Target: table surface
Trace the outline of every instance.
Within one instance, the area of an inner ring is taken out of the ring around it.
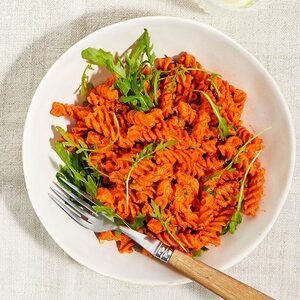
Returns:
[[[216,299],[217,297],[194,283],[173,287],[159,287],[137,286],[105,277],[87,269],[74,261],[57,246],[47,233],[39,221],[32,208],[26,192],[22,170],[21,148],[23,127],[27,110],[34,92],[45,73],[61,54],[76,42],[91,32],[113,23],[142,16],[159,15],[180,16],[209,24],[224,32],[237,41],[257,57],[276,80],[285,96],[291,110],[295,127],[300,128],[300,70],[299,66],[300,40],[300,5],[298,0],[276,0],[264,9],[246,14],[233,14],[214,17],[204,13],[192,0],[173,0],[88,1],[77,0],[67,1],[31,1],[11,0],[1,2],[0,19],[0,63],[1,67],[0,82],[1,104],[0,113],[1,137],[0,150],[1,156],[0,167],[1,173],[0,230],[1,234],[0,259],[0,299],[186,299]],[[279,217],[271,231],[261,244],[244,260],[226,272],[252,286],[261,290],[277,299],[299,299],[300,221],[299,199],[300,195],[300,177],[299,162],[300,156],[298,152],[293,184],[285,205]]]

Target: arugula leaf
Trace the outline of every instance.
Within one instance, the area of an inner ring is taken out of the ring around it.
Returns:
[[[152,217],[158,219],[162,225],[166,230],[169,235],[174,239],[185,252],[187,252],[186,248],[183,245],[179,238],[175,236],[176,230],[176,228],[175,227],[173,232],[172,232],[169,227],[170,222],[172,218],[172,216],[168,217],[167,220],[163,220],[164,210],[159,208],[159,207],[151,198],[151,205],[153,209],[154,212],[150,214]]]
[[[101,213],[105,214],[108,218],[113,218],[115,223],[115,224],[119,226],[124,225],[135,230],[136,230],[143,227],[144,225],[144,221],[146,217],[144,214],[140,214],[134,219],[134,223],[132,224],[130,224],[126,221],[120,216],[116,213],[114,211],[110,206],[97,205],[92,207],[97,213]],[[119,232],[117,229],[115,232],[116,233]]]
[[[81,189],[83,189],[88,193],[95,197],[97,193],[97,188],[100,183],[99,178],[92,173],[83,171],[85,167],[82,164],[83,158],[80,156],[83,154],[78,154],[75,152],[68,152],[62,142],[57,141],[55,145],[55,150],[58,155],[65,164],[66,166],[60,167],[60,171],[56,174],[57,180],[65,186],[59,178],[64,177],[69,181],[74,184]]]
[[[89,166],[86,168],[90,168],[92,169],[100,175],[102,176],[109,177],[109,176],[97,168],[92,162],[88,153],[92,152],[96,152],[96,150],[89,149],[87,145],[81,140],[78,140],[78,144],[71,140],[64,129],[58,126],[56,128],[65,140],[66,141],[61,144],[64,146],[77,148],[79,150],[76,150],[76,154],[79,154],[83,153],[84,155],[82,159],[87,162]],[[97,149],[98,153],[100,151],[104,151],[108,148],[112,146],[118,139],[120,135],[120,129],[118,120],[114,112],[113,116],[116,123],[117,129],[117,133],[115,138],[110,144],[103,148],[99,149]],[[59,155],[63,152],[62,149],[57,149],[61,151]],[[89,184],[92,184],[91,180]],[[59,145],[57,146],[61,148]]]
[[[233,163],[232,159],[229,164],[224,168],[217,172],[211,175],[205,177],[204,180],[204,181],[209,180],[216,180],[220,178],[223,174],[225,171],[230,170],[231,170],[231,167]]]
[[[145,27],[144,31],[144,35],[143,33],[142,37],[144,40],[140,42],[145,45],[145,49],[146,55],[148,59],[149,64],[152,65],[154,64],[155,58],[156,58],[155,53],[151,52],[152,50],[153,52],[153,45],[150,46],[150,36],[147,29]]]
[[[242,217],[240,211],[236,211],[233,215],[228,225],[228,229],[231,234],[233,234],[236,230],[237,225],[241,223],[242,221]]]
[[[68,153],[69,152],[66,152],[64,147],[62,143],[58,141],[56,141],[55,146],[55,150],[56,152],[64,163],[67,165],[70,165],[71,163],[70,157]]]
[[[114,60],[112,53],[104,51],[103,49],[98,49],[89,47],[81,52],[82,59],[86,59],[89,64],[91,64],[106,67],[110,72],[115,73],[118,77],[125,78],[126,78],[126,75],[125,70],[121,65],[119,61],[115,63]]]
[[[131,90],[127,93],[131,95],[120,96],[119,101],[122,103],[126,103],[131,106],[134,110],[139,110],[145,112],[149,111],[154,105],[153,101],[150,96],[149,96],[145,87],[143,83],[147,81],[143,75],[140,75],[139,78],[133,76],[131,82]]]
[[[93,84],[88,81],[88,77],[87,72],[89,70],[94,70],[90,63],[88,64],[84,70],[83,75],[82,73],[81,81],[80,92],[81,96],[86,96],[93,87]]]
[[[162,77],[156,80],[158,81],[167,79],[167,78],[171,80],[170,84],[168,86],[165,90],[167,92],[173,89],[177,84],[177,78],[178,76],[182,76],[183,80],[186,80],[186,75],[185,73],[189,72],[190,69],[193,69],[191,68],[186,68],[181,65],[182,66],[176,67],[168,71],[162,71],[160,72],[167,73],[175,71],[176,73],[172,75],[168,75],[164,77]],[[196,71],[196,68],[195,69]]]
[[[56,141],[55,150],[61,159],[65,164],[65,166],[60,168],[60,172],[57,173],[57,178],[61,183],[60,177],[63,176],[72,183],[76,185],[78,188],[83,189],[88,193],[94,197],[97,195],[97,188],[101,183],[101,178],[99,174],[103,176],[108,176],[102,172],[98,171],[96,167],[90,162],[90,158],[88,152],[94,151],[87,148],[89,147],[81,140],[78,140],[78,144],[71,140],[64,129],[58,126],[57,125],[57,129],[65,141],[63,142]],[[65,147],[73,147],[78,149],[74,152],[69,152]],[[88,166],[82,163],[85,161],[90,164]]]
[[[173,80],[168,86],[165,90],[165,92],[169,92],[170,91],[174,88],[175,88],[177,84],[176,81],[177,80]]]
[[[165,143],[161,142],[154,148],[155,144],[155,142],[149,144],[138,153],[135,158],[126,178],[125,185],[126,183],[126,204],[128,207],[129,199],[129,182],[131,175],[132,171],[139,166],[140,161],[152,158],[154,153],[158,151],[166,150],[167,148],[168,147],[173,145],[177,143],[178,142],[174,140],[170,140],[166,142]],[[131,161],[130,159],[126,159],[126,160]]]
[[[117,237],[121,235],[123,233],[121,231],[117,230],[114,231],[115,236],[117,236]]]
[[[193,258],[194,257],[198,257],[203,255],[208,249],[209,248],[203,247],[198,251],[192,251]]]
[[[153,155],[153,148],[155,143],[154,142],[147,145],[147,146],[140,151],[137,155],[137,159],[139,160],[143,159],[147,159],[152,153]]]
[[[160,220],[162,220],[163,216],[163,210],[160,210],[159,206],[157,205],[155,201],[151,199],[151,205],[154,211],[154,212],[150,214],[151,216],[156,218]]]
[[[211,83],[211,84],[216,91],[219,98],[221,97],[221,94],[215,82],[215,78],[219,77],[220,75],[216,73],[212,73],[214,74],[211,74],[210,78],[208,79]]]
[[[67,133],[62,127],[58,126],[55,127],[64,139],[66,141],[62,143],[63,145],[64,146],[77,148],[78,150],[75,152],[78,154],[82,152],[93,152],[94,150],[89,149],[87,145],[81,140],[77,141],[80,143],[78,144],[76,143],[68,137]]]
[[[97,213],[102,213],[106,215],[107,217],[112,218],[117,217],[115,218],[120,218],[119,215],[116,214],[113,209],[109,206],[100,205],[96,205],[92,207],[95,211]]]
[[[156,70],[155,68],[154,73],[154,75],[152,83],[153,88],[153,92],[154,102],[157,107],[158,103],[158,92],[159,86],[158,81],[159,83],[159,78],[161,74],[162,71],[160,70]]]
[[[216,195],[216,192],[210,188],[204,185],[203,188],[203,190],[210,194],[214,196]]]
[[[61,142],[57,141],[55,145],[55,151],[66,165],[66,166],[74,175],[77,179],[81,181],[85,181],[85,178],[76,170],[72,164],[73,161],[71,154],[66,150]]]
[[[91,157],[85,153],[85,157],[82,158],[83,160],[87,162],[88,166],[87,165],[86,169],[91,169],[97,174],[101,176],[109,178],[109,175],[108,175],[102,171],[98,169],[98,167],[93,164],[91,160]]]
[[[268,127],[259,132],[252,137],[239,148],[237,154],[233,157],[225,168],[215,173],[204,178],[204,181],[211,179],[211,180],[215,180],[220,178],[225,171],[233,172],[237,169],[231,167],[233,166],[233,164],[239,163],[239,158],[240,154],[244,152],[246,149],[247,145],[253,141],[256,138],[268,130],[272,129],[270,128],[272,127]]]
[[[66,141],[72,143],[70,144],[74,144],[74,147],[77,147],[77,143],[76,145],[68,136],[66,132],[62,127],[58,126],[56,126],[56,128],[61,135],[64,139]]]
[[[193,143],[189,145],[189,148],[194,149],[200,151],[201,151],[201,150],[197,144],[193,144]]]
[[[76,150],[76,154],[84,153],[85,154],[85,158],[83,158],[87,161],[89,161],[87,154],[89,152],[102,152],[104,151],[113,145],[118,139],[120,135],[120,129],[118,120],[115,113],[113,115],[116,125],[117,129],[117,133],[115,138],[106,146],[100,149],[89,149],[87,145],[81,140],[79,138],[78,142],[79,144],[76,143],[70,139],[64,129],[58,126],[56,127],[57,129],[66,141],[62,143],[63,145],[64,146],[77,148],[79,150]]]
[[[77,172],[82,173],[82,170],[83,166],[81,162],[81,155],[80,155],[75,152],[69,152],[70,161],[71,165]]]
[[[246,142],[245,142],[243,146],[240,147],[236,155],[233,159],[234,163],[238,162],[238,158],[240,154],[246,150],[247,145],[251,143],[254,139],[261,135],[265,132],[271,129],[271,127],[268,127],[264,129],[259,132],[253,136]]]
[[[150,37],[148,32],[145,28],[143,33],[133,46],[129,55],[126,53],[123,57],[117,56],[115,60],[112,54],[103,50],[103,49],[88,48],[82,51],[82,58],[86,59],[89,64],[107,67],[106,68],[118,77],[117,78],[115,84],[121,93],[119,100],[121,102],[126,103],[134,109],[146,112],[152,109],[154,105],[153,99],[149,95],[145,86],[145,82],[149,81],[153,76],[153,74],[147,75],[144,74],[145,65],[149,65],[153,70],[155,55],[152,51],[154,47],[150,45]],[[146,55],[147,58],[144,62],[144,57]]]
[[[130,225],[131,228],[135,230],[139,229],[143,227],[144,227],[144,223],[146,216],[146,215],[140,213],[140,214],[136,216],[133,223],[131,224]]]
[[[151,66],[154,62],[155,58],[155,54],[150,52],[153,50],[153,44],[151,47],[150,42],[150,38],[147,28],[146,30],[145,28],[143,33],[137,41],[134,46],[129,58],[126,59],[130,61],[131,65],[138,64],[143,58],[144,54],[146,54],[149,63]]]
[[[87,183],[84,183],[85,187],[87,193],[94,197],[96,197],[97,193],[97,187],[96,183],[91,175],[87,175]]]
[[[116,85],[119,89],[123,95],[127,96],[127,95],[131,88],[130,84],[130,80],[129,80],[125,78],[125,79],[120,80],[116,80]]]
[[[181,65],[179,67],[175,67],[170,70],[163,70],[162,72],[167,74],[172,72],[176,72],[177,73],[173,75],[160,78],[159,80],[163,80],[167,78],[168,77],[176,76],[178,73],[179,71],[179,74],[184,75],[184,74],[189,72],[190,71],[202,71],[211,75],[217,76],[220,77],[221,75],[217,73],[207,70],[203,68],[187,68]]]
[[[170,221],[171,221],[173,217],[171,216],[169,216],[164,222],[164,227],[166,228],[167,232],[170,232],[170,228],[169,227]],[[176,229],[173,229],[175,230],[172,232],[173,236],[176,232]]]
[[[143,33],[134,44],[121,56],[114,57],[111,53],[103,50],[90,47],[82,51],[81,56],[87,61],[88,65],[82,74],[81,91],[82,95],[87,94],[92,85],[88,81],[87,70],[92,69],[92,65],[96,65],[105,67],[114,74],[116,75],[116,80],[114,84],[119,90],[121,94],[119,101],[127,104],[134,109],[145,112],[150,111],[156,105],[158,105],[158,91],[159,87],[158,82],[166,78],[171,78],[173,81],[169,88],[176,85],[176,77],[181,75],[185,81],[185,74],[190,71],[199,70],[209,73],[212,78],[219,75],[201,68],[186,68],[182,66],[166,71],[158,70],[154,67],[155,55],[153,51],[153,46],[150,42],[150,37],[146,28]],[[161,73],[168,73],[176,71],[176,74],[161,78]],[[150,66],[150,74],[143,74],[146,66]],[[147,87],[149,83],[152,88],[151,94],[148,92]],[[212,85],[216,87],[212,79]]]
[[[220,234],[218,235],[225,235],[229,230],[229,226],[228,225],[224,227],[223,228]]]
[[[241,186],[238,198],[238,202],[236,208],[236,210],[228,224],[229,228],[229,232],[233,234],[236,230],[237,225],[241,223],[242,222],[242,218],[241,213],[242,203],[244,200],[245,199],[244,194],[244,190],[247,177],[248,174],[254,162],[257,158],[261,152],[262,151],[259,151],[252,160],[249,165],[245,173],[241,183]]]
[[[175,140],[170,140],[166,142],[165,143],[161,142],[157,145],[154,151],[155,152],[160,151],[167,150],[167,148],[176,144],[178,142]]]
[[[218,126],[220,137],[223,141],[226,140],[227,137],[234,134],[229,130],[234,126],[227,124],[227,120],[220,115],[220,107],[216,105],[207,93],[203,91],[198,90],[194,90],[194,91],[202,93],[207,100],[210,104],[214,113],[217,118],[219,122]]]
[[[181,65],[179,67],[175,67],[170,70],[161,70],[162,73],[167,73],[175,72],[175,74],[171,75],[164,76],[159,78],[158,81],[167,79],[167,78],[171,80],[171,82],[169,86],[164,90],[167,91],[168,91],[174,88],[177,84],[176,79],[178,76],[182,76],[183,80],[186,80],[186,73],[188,73],[191,71],[202,71],[211,75],[212,80],[213,79],[216,77],[220,76],[219,74],[215,73],[212,72],[202,68],[187,68]],[[216,86],[216,90],[219,91],[217,87]],[[212,86],[214,83],[213,81]]]
[[[124,225],[128,227],[130,227],[130,226],[123,218],[113,211],[113,209],[109,206],[100,205],[96,205],[91,207],[97,212],[95,213],[101,213],[108,217],[108,218],[112,218],[117,225]]]
[[[135,243],[134,247],[133,247],[136,252],[142,252],[142,247],[140,245],[136,244]]]

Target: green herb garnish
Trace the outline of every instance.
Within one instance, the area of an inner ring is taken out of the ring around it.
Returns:
[[[126,72],[119,61],[115,62],[115,60],[111,52],[104,51],[103,49],[97,49],[89,47],[81,52],[81,54],[82,58],[86,59],[90,65],[94,65],[103,66],[113,73],[119,78],[126,78]]]
[[[128,207],[129,199],[129,181],[133,170],[139,166],[140,161],[148,159],[153,158],[153,154],[158,151],[166,150],[167,148],[168,147],[173,145],[177,142],[173,140],[170,140],[166,142],[165,143],[161,142],[155,146],[155,142],[149,144],[137,154],[135,159],[126,159],[129,161],[133,163],[129,171],[125,182],[126,184],[126,203]]]
[[[252,137],[239,148],[237,153],[229,162],[227,166],[223,169],[211,175],[204,178],[204,181],[211,179],[211,180],[215,180],[220,178],[225,171],[234,172],[236,169],[232,167],[235,164],[239,162],[239,155],[245,151],[248,144],[250,143],[256,138],[268,130],[272,128],[270,127],[267,128],[259,132]]]
[[[202,93],[207,100],[211,106],[213,111],[219,122],[218,126],[220,137],[223,141],[226,140],[227,137],[233,134],[231,130],[233,126],[227,124],[227,120],[221,116],[220,111],[221,110],[219,106],[215,104],[208,94],[206,92],[198,90],[194,90],[195,92],[199,92]]]
[[[172,218],[172,216],[169,217],[165,220],[163,220],[164,212],[164,210],[159,208],[159,207],[152,199],[151,201],[151,205],[154,211],[154,212],[150,214],[152,217],[158,219],[162,225],[166,230],[169,235],[174,239],[185,252],[187,252],[186,248],[183,245],[179,238],[175,236],[176,230],[176,228],[175,227],[173,232],[172,232],[169,227],[170,222]]]
[[[56,128],[61,135],[64,139],[65,141],[61,144],[65,147],[72,147],[77,148],[76,153],[79,154],[83,152],[91,152],[94,150],[89,149],[87,145],[81,140],[78,140],[78,142],[79,144],[76,143],[68,137],[67,133],[62,127],[58,126],[56,126]]]
[[[143,214],[139,214],[139,215],[135,217],[134,222],[131,224],[130,224],[126,221],[123,218],[113,211],[113,210],[110,206],[96,205],[98,206],[93,206],[93,208],[97,213],[101,213],[105,214],[108,218],[110,218],[114,219],[115,224],[119,226],[122,225],[124,225],[134,230],[137,230],[143,227],[146,216]],[[116,236],[120,235],[122,233],[118,230],[113,231],[115,232]]]
[[[166,74],[173,72],[177,72],[173,75],[168,75],[160,78],[159,80],[163,80],[167,78],[174,78],[178,76],[179,75],[184,75],[184,80],[185,78],[185,73],[187,73],[190,71],[202,71],[211,75],[212,76],[221,76],[221,75],[207,70],[203,68],[187,68],[181,65],[179,67],[175,67],[170,70],[162,70],[162,73]]]
[[[146,215],[140,213],[140,214],[135,217],[134,221],[130,226],[132,229],[137,230],[144,227],[144,223],[146,216]]]
[[[219,77],[219,74],[215,73],[214,73],[212,74],[211,75],[209,79],[208,79],[211,83],[211,84],[216,91],[219,98],[221,97],[221,94],[215,82],[215,78]]]
[[[203,247],[198,251],[194,251],[194,250],[191,252],[194,258],[195,257],[199,257],[203,255],[208,249],[209,248]]]
[[[229,230],[229,226],[228,225],[224,227],[223,228],[220,234],[218,235],[225,235]]]
[[[145,82],[150,82],[153,78],[157,81],[159,74],[154,77],[152,68],[154,65],[155,55],[152,51],[154,47],[150,45],[150,37],[147,30],[144,28],[144,32],[133,46],[129,54],[125,53],[123,57],[117,56],[115,60],[113,56],[110,52],[107,52],[102,49],[88,48],[82,51],[82,58],[86,59],[89,64],[91,64],[105,67],[110,71],[115,74],[117,78],[115,84],[118,88],[121,94],[119,101],[125,103],[126,103],[134,109],[146,112],[150,110],[154,107],[154,103],[158,99],[152,99],[145,86]],[[144,70],[147,65],[151,67],[151,75],[144,75]]]
[[[204,185],[203,188],[203,190],[210,194],[214,196],[216,195],[216,192],[210,188]]]
[[[142,248],[143,249],[140,245],[136,244],[135,243],[134,247],[133,247],[136,252],[142,252]]]
[[[130,226],[123,218],[113,211],[113,209],[109,206],[100,205],[99,205],[92,206],[96,213],[101,213],[105,214],[106,217],[114,219],[114,222],[118,225],[124,225],[128,227],[130,227]]]
[[[152,83],[153,87],[153,92],[154,102],[157,107],[158,104],[158,99],[159,79],[162,71],[160,70],[156,70],[155,68],[154,73],[154,75]]]
[[[90,155],[91,152],[102,151],[109,147],[113,144],[115,143],[119,136],[119,125],[117,121],[118,133],[115,139],[107,146],[99,150],[99,149],[95,150],[87,148],[89,147],[81,140],[78,140],[78,144],[71,140],[64,129],[58,126],[56,128],[61,135],[64,139],[65,141],[61,143],[63,147],[63,148],[68,147],[72,147],[77,148],[76,152],[74,153],[79,154],[83,153],[82,159],[88,163],[88,166],[85,166],[85,169],[89,168],[92,169],[98,173],[102,176],[109,177],[109,176],[101,171],[91,162]],[[115,113],[113,117],[117,120]]]
[[[121,231],[117,230],[114,231],[115,236],[117,236],[117,237],[121,235],[123,233]]]
[[[86,192],[95,197],[97,193],[97,187],[100,183],[100,179],[98,175],[93,172],[83,171],[85,167],[82,156],[86,154],[68,152],[62,142],[56,141],[55,148],[56,153],[58,154],[61,159],[65,164],[65,166],[61,166],[59,171],[56,175],[59,182],[67,188],[67,186],[60,179],[60,177],[63,177],[80,188],[84,189]]]
[[[238,202],[236,208],[236,210],[228,224],[229,232],[233,234],[236,230],[237,225],[241,223],[242,221],[241,210],[242,206],[242,202],[243,202],[245,198],[244,194],[244,190],[247,177],[248,174],[254,162],[257,158],[261,152],[262,151],[259,151],[252,160],[249,165],[246,171],[242,180],[239,194],[238,198]]]
[[[88,81],[88,77],[87,72],[89,70],[94,70],[90,63],[88,64],[85,69],[82,75],[81,79],[80,92],[81,96],[86,96],[93,87],[93,84]]]

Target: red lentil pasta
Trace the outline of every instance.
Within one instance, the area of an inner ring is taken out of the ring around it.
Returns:
[[[245,92],[231,85],[216,74],[206,71],[192,55],[185,52],[176,57],[155,58],[152,69],[147,65],[143,65],[142,74],[147,78],[143,84],[146,94],[157,104],[147,111],[136,110],[129,104],[121,101],[122,94],[117,85],[118,76],[114,74],[105,82],[87,91],[87,105],[70,105],[54,102],[51,112],[52,116],[72,118],[74,125],[60,140],[70,154],[85,155],[84,164],[98,174],[100,179],[96,184],[96,197],[105,207],[109,207],[130,224],[135,224],[140,217],[141,225],[134,227],[141,232],[158,239],[168,246],[193,255],[199,255],[210,245],[220,245],[222,235],[228,231],[235,232],[229,225],[236,216],[240,201],[242,213],[252,217],[256,215],[263,192],[265,172],[255,155],[263,148],[262,139],[252,134],[243,124],[241,116],[247,96]],[[130,238],[116,231],[110,231],[98,234],[99,240],[115,240],[120,252],[132,252],[136,245]],[[220,130],[221,126],[225,122],[228,130],[224,137]],[[152,82],[156,73],[156,91],[153,90]],[[148,147],[148,156],[142,157],[141,152]],[[156,214],[158,208],[161,218]],[[242,220],[237,220],[235,226]]]

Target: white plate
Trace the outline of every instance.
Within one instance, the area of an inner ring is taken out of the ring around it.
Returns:
[[[249,97],[242,118],[257,131],[272,126],[272,130],[264,134],[265,148],[261,157],[264,166],[267,170],[265,194],[257,218],[245,218],[234,235],[228,234],[224,236],[220,247],[213,247],[201,258],[207,263],[221,270],[231,267],[245,257],[261,242],[273,225],[283,205],[290,186],[295,158],[295,138],[288,106],[275,82],[260,63],[241,46],[222,33],[209,26],[194,21],[168,17],[146,17],[115,24],[99,30],[86,37],[73,46],[54,63],[38,87],[29,109],[24,131],[23,150],[23,164],[27,190],[33,206],[44,227],[61,248],[79,263],[102,274],[125,281],[143,284],[181,284],[190,281],[157,261],[136,253],[131,255],[118,253],[114,242],[99,244],[93,233],[81,227],[62,212],[48,197],[49,186],[54,178],[59,160],[50,145],[50,140],[53,136],[52,125],[65,126],[69,121],[53,117],[49,113],[53,101],[59,101],[71,104],[75,99],[74,91],[78,86],[85,63],[81,58],[81,51],[88,47],[96,47],[121,53],[131,45],[142,32],[144,28],[148,28],[157,56],[175,55],[185,50],[195,55],[205,68],[221,73],[226,80],[247,92]]]

